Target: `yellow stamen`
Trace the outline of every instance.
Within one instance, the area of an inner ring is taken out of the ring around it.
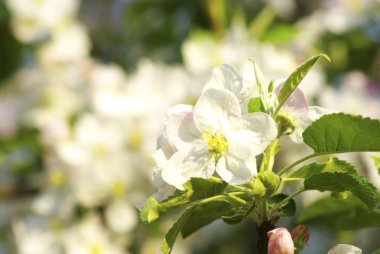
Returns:
[[[217,131],[212,134],[209,132],[202,135],[202,139],[206,140],[207,141],[208,149],[209,152],[214,154],[216,162],[217,161],[228,151],[228,144],[226,138],[222,135],[220,131]]]

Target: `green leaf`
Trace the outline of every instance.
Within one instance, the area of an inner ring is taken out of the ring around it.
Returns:
[[[361,117],[363,116],[354,116],[343,113],[324,115],[310,125],[306,129],[303,133],[303,137],[304,143],[311,147],[316,153],[336,153],[366,151],[380,151],[380,121]]]
[[[364,205],[355,197],[351,196],[346,199],[336,199],[332,197],[325,197],[316,201],[303,209],[297,219],[297,223],[303,223],[312,222],[325,225],[326,226],[336,230],[356,230],[368,227],[380,227],[380,212],[375,210],[369,212]]]
[[[333,173],[324,172],[322,173],[318,173],[311,176],[304,181],[304,186],[305,190],[313,190],[338,192],[342,192],[349,191],[355,196],[363,202],[368,208],[373,209],[379,199],[379,195],[376,188],[365,178],[361,176],[354,174],[343,173],[339,172]]]
[[[159,209],[160,205],[158,201],[152,196],[149,198],[148,198],[141,210],[140,213],[140,217],[141,221],[145,223],[149,223],[155,220],[159,217]]]
[[[232,207],[230,203],[226,201],[220,200],[209,202],[195,206],[190,216],[188,217],[181,230],[182,237],[185,238],[196,231],[214,221],[224,216],[231,215]]]
[[[317,173],[328,172],[332,173],[337,172],[348,173],[355,174],[356,172],[355,168],[352,165],[345,161],[339,159],[335,157],[333,157],[326,163],[313,163],[305,165],[291,173],[289,176],[282,180],[285,180],[283,181],[298,180],[302,180],[308,178],[313,175]]]
[[[379,175],[380,173],[380,157],[372,156],[372,158],[374,162],[376,167],[377,167]]]
[[[230,204],[226,201],[220,200],[215,200],[204,203],[201,203],[188,208],[184,212],[177,221],[168,232],[165,237],[161,244],[160,249],[163,254],[167,254],[171,253],[173,247],[178,234],[181,232],[182,236],[186,237],[200,228],[208,224],[224,215],[230,214],[232,208]]]
[[[295,214],[296,210],[296,205],[294,200],[292,199],[291,199],[279,207],[278,211],[280,216],[292,216]],[[278,194],[273,196],[268,199],[268,204],[269,208],[272,208],[280,203],[288,197],[288,195],[282,194]]]
[[[330,61],[330,59],[327,55],[323,54],[319,54],[309,59],[296,69],[286,80],[282,88],[279,93],[278,98],[278,102],[279,104],[276,109],[274,115],[276,116],[282,106],[287,100],[297,87],[303,79],[320,57],[322,57]]]
[[[202,199],[218,195],[219,194],[223,193],[228,184],[222,180],[218,178],[213,177],[209,179],[197,178],[192,178],[183,185],[185,189],[187,192],[187,196],[191,202],[192,201],[193,201]]]
[[[181,230],[183,226],[194,211],[194,207],[191,207],[187,209],[186,210],[172,227],[165,236],[165,237],[161,244],[160,249],[161,250],[163,254],[170,254],[174,245],[176,239],[178,234]]]
[[[380,254],[380,249],[378,249],[373,252],[371,253],[374,254]]]
[[[248,111],[249,113],[260,112],[265,112],[265,109],[263,104],[260,98],[258,97],[257,97],[249,100],[248,105]]]
[[[184,184],[185,191],[177,190],[173,195],[162,201],[158,202],[153,196],[148,199],[141,210],[140,214],[140,218],[144,223],[149,223],[159,218],[163,214],[167,212],[176,207],[187,204],[192,201],[195,201],[210,197],[215,196],[222,193],[228,184],[222,180],[218,178],[202,179],[204,178],[192,178]]]

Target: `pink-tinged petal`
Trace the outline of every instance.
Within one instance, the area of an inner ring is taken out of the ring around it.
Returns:
[[[306,99],[302,91],[298,88],[297,87],[287,100],[283,106],[281,110],[281,111],[285,111],[290,113],[292,111],[297,111],[303,114],[307,114],[308,110],[308,104]],[[276,82],[275,84],[275,88],[274,93],[277,97],[281,90],[285,81],[284,79],[284,81]]]
[[[356,247],[356,246],[345,244],[336,244],[329,250],[327,254],[362,254],[362,250]]]
[[[241,160],[241,159],[229,154],[228,154],[220,158],[216,166],[216,170],[220,177],[225,181],[229,183],[236,184],[243,184],[248,182],[253,176],[257,175],[256,158],[252,156],[246,160]]]
[[[228,152],[238,157],[243,159],[253,155],[254,156],[262,153],[266,148],[277,136],[277,129],[276,124],[272,118],[272,117],[264,113],[258,113],[246,114],[241,118],[234,118],[230,119],[231,123],[230,128],[226,133],[226,137],[228,144]]]
[[[214,68],[211,78],[205,86],[203,90],[203,92],[211,88],[221,89],[225,89],[231,91],[236,96],[240,99],[243,87],[242,79],[239,74],[235,69],[235,68],[229,65],[225,64],[221,65],[221,66]]]
[[[268,247],[268,254],[294,254],[295,249],[294,246],[291,236],[287,229],[285,228],[279,227],[281,228],[276,228],[268,232],[267,234],[269,238]]]
[[[177,105],[168,109],[168,118],[166,127],[164,131],[164,135],[165,135],[169,143],[172,145],[173,149],[182,150],[188,150],[192,147],[191,143],[201,135],[194,124],[193,115],[193,107],[189,105]]]
[[[224,129],[228,127],[228,118],[232,116],[235,117],[240,117],[241,113],[240,106],[237,97],[231,92],[227,90],[217,89],[212,88],[205,91],[198,100],[194,108],[194,119],[195,125],[200,132],[205,133],[213,132],[217,130],[221,130],[223,132]]]

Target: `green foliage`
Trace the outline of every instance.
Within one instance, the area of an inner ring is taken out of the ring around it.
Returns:
[[[378,249],[373,252],[371,253],[374,254],[380,254],[380,249]]]
[[[231,211],[231,205],[227,201],[219,200],[214,200],[207,202],[198,204],[186,209],[186,210],[177,221],[165,236],[160,248],[163,254],[167,254],[171,253],[174,243],[180,231],[183,237],[188,236],[202,227],[207,225],[213,221],[221,217],[221,216],[229,214]]]
[[[223,216],[230,215],[232,211],[232,207],[230,203],[226,201],[220,200],[213,201],[198,205],[193,208],[193,212],[189,216],[186,222],[181,229],[181,233],[184,238],[188,236],[201,228],[218,219]]]
[[[380,212],[376,210],[368,211],[364,205],[356,198],[352,196],[345,199],[337,199],[329,196],[318,200],[303,209],[297,219],[297,223],[302,223],[311,222],[323,224],[328,227],[335,230],[356,230],[368,227],[380,227]]]
[[[279,208],[278,209],[278,214],[281,216],[292,216],[295,214],[296,210],[296,205],[294,200],[293,199],[289,199],[289,200],[282,204],[280,203],[284,202],[284,200],[288,198],[288,195],[282,194],[278,194],[269,198],[267,202],[268,202],[268,206],[270,209],[276,206],[278,206],[278,204],[281,204]]]
[[[304,182],[304,190],[313,190],[338,192],[342,192],[349,191],[355,196],[363,202],[369,209],[373,209],[379,199],[379,194],[374,186],[365,178],[359,175],[339,172],[323,172],[314,174],[307,178]]]
[[[149,223],[155,220],[159,217],[159,207],[160,205],[158,201],[152,196],[150,197],[149,197],[142,208],[140,212],[140,217],[141,221],[145,223]]]
[[[380,121],[361,117],[363,116],[354,116],[342,113],[334,114],[325,115],[312,123],[303,133],[303,141],[317,153],[334,153],[366,151],[380,151]]]
[[[332,173],[336,172],[349,173],[355,174],[356,172],[355,168],[352,165],[345,161],[339,159],[335,157],[333,157],[326,163],[313,163],[305,165],[298,169],[294,171],[285,179],[283,180],[302,180],[308,178],[317,173],[329,172]]]
[[[219,194],[222,193],[228,184],[222,180],[218,178],[202,179],[204,178],[191,178],[189,181],[184,184],[184,187],[187,192],[187,196],[191,202],[192,201],[199,200],[205,198],[214,196]]]
[[[260,112],[265,112],[265,109],[263,104],[260,98],[258,97],[257,97],[249,100],[248,105],[248,111],[249,113]]]
[[[159,216],[170,210],[179,206],[187,204],[190,202],[199,200],[217,195],[223,192],[227,185],[227,183],[217,178],[204,179],[200,178],[192,178],[184,184],[185,191],[179,191],[177,190],[175,194],[169,197],[161,202],[158,202],[153,196],[148,199],[145,203],[141,210],[140,215],[141,220],[146,223],[149,223],[159,218]]]
[[[309,59],[296,69],[286,80],[278,96],[278,101],[279,105],[277,107],[274,115],[278,115],[277,114],[282,106],[297,87],[303,79],[320,57],[322,57],[330,61],[330,60],[328,56],[324,54],[319,54]]]

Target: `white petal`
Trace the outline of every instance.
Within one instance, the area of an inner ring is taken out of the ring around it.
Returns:
[[[228,143],[228,153],[232,154],[239,158],[247,158],[253,155],[257,155],[262,153],[271,142],[276,138],[277,134],[277,130],[276,125],[272,117],[264,113],[258,113],[248,114],[241,118],[235,118],[231,119],[231,123],[230,128],[226,134],[226,138]]]
[[[176,187],[177,189],[184,190],[183,186],[182,186],[188,179],[182,176],[183,167],[184,163],[184,155],[179,152],[176,152],[168,161],[166,165],[162,168],[161,175],[163,180],[167,183],[171,185]]]
[[[215,171],[215,159],[213,154],[209,153],[208,149],[206,144],[200,144],[195,145],[188,155],[184,159],[184,165],[182,174],[185,178],[198,177],[207,179],[211,177]]]
[[[191,149],[191,143],[200,136],[200,135],[194,124],[193,117],[193,111],[192,106],[188,105],[178,105],[173,107],[168,110],[168,120],[167,125],[165,129],[165,133],[164,133],[168,140],[171,145],[176,149],[182,149],[187,150]]]
[[[200,132],[205,133],[210,131],[221,130],[225,129],[228,125],[228,118],[232,116],[239,117],[241,116],[241,112],[239,103],[237,97],[233,93],[228,91],[229,90],[215,89],[212,88],[205,91],[198,100],[195,106],[194,111],[194,121],[197,128]]]
[[[203,92],[211,88],[222,89],[226,89],[232,92],[233,93],[240,99],[243,87],[242,79],[234,67],[231,66],[226,64],[221,65],[221,66],[214,68],[212,75],[210,79],[203,89]]]
[[[230,154],[228,154],[220,158],[217,164],[216,170],[220,177],[225,181],[229,183],[236,184],[242,184],[248,182],[251,178],[257,174],[256,161],[254,156],[252,156],[247,160],[243,160]]]
[[[183,184],[192,177],[209,178],[212,176],[215,170],[215,160],[213,155],[208,152],[207,146],[203,145],[195,145],[189,154],[184,155],[183,153],[177,152],[169,159],[167,164],[162,170],[162,177],[164,181],[173,186],[179,189],[183,190]]]

